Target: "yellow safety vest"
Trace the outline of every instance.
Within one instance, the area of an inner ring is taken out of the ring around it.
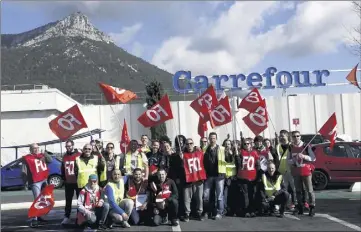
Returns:
[[[109,185],[113,190],[113,195],[116,203],[117,203],[118,206],[120,203],[124,198],[124,182],[122,177],[119,182],[119,184],[114,182],[108,182],[107,185]],[[108,202],[108,198],[105,194],[105,201]]]
[[[218,150],[217,154],[218,160],[218,173],[221,174],[225,174],[227,173],[226,169],[227,171],[227,164],[228,164],[225,160],[225,148],[222,146],[218,146]],[[204,148],[206,149],[204,150],[205,152],[210,145],[208,145],[208,146]]]
[[[76,164],[78,168],[78,173],[77,180],[78,188],[83,188],[88,182],[89,176],[92,174],[96,174],[97,176],[98,157],[98,156],[95,155],[94,158],[89,160],[87,165],[79,156],[76,159]]]
[[[107,179],[112,177],[108,177],[107,174],[107,167],[105,162],[105,166],[104,169],[101,174],[100,178],[100,182],[101,181],[109,180]],[[119,169],[120,163],[120,155],[114,155],[115,163],[115,168],[113,169]]]
[[[277,150],[277,154],[279,158],[280,162],[278,169],[279,172],[283,175],[289,170],[288,163],[287,159],[289,150],[288,149],[284,152],[281,146],[281,144],[278,144],[276,150]],[[283,157],[282,155],[283,153]]]
[[[205,146],[202,148],[203,152],[206,152],[208,146]]]
[[[267,178],[265,174],[263,174],[262,177],[262,181],[264,185],[266,195],[269,197],[271,197],[275,192],[280,190],[281,188],[282,178],[283,180],[282,175],[279,175],[275,184],[272,184]]]
[[[130,174],[132,173],[131,166],[131,156],[132,156],[131,152],[128,152],[125,157],[125,168],[126,174]],[[142,156],[142,152],[141,154],[138,150],[137,159],[137,168],[139,168],[143,170],[144,168]]]

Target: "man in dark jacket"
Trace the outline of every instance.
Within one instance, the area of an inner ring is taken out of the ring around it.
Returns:
[[[260,189],[259,187],[261,199],[258,200],[261,202],[260,211],[262,212],[266,212],[268,211],[270,215],[273,215],[275,210],[275,205],[280,205],[279,216],[283,218],[286,205],[289,197],[289,193],[287,191],[284,184],[282,175],[277,171],[276,172],[276,167],[274,163],[270,161],[267,167],[267,171],[262,176],[262,181],[258,184],[260,184]]]
[[[158,140],[153,140],[152,143],[152,149],[150,152],[146,153],[146,156],[148,160],[149,170],[149,182],[150,182],[154,181],[157,177],[156,175],[159,168],[165,169],[167,172],[168,166],[167,161],[165,156],[164,154],[160,152],[159,147],[160,149],[160,144]]]
[[[168,217],[170,218],[172,226],[176,226],[179,225],[178,214],[178,191],[175,182],[171,179],[167,178],[167,172],[163,169],[158,169],[157,177],[158,177],[155,181],[150,183],[150,185],[153,207],[153,219],[154,225],[159,226],[157,225],[164,224],[168,224]]]
[[[204,205],[204,209],[203,216],[206,218],[211,215],[215,219],[221,219],[224,209],[224,196],[223,196],[225,177],[225,161],[219,164],[219,159],[224,156],[224,147],[219,146],[217,143],[217,135],[214,131],[209,134],[209,140],[210,144],[207,148],[204,154],[204,161],[203,159],[204,167],[206,172],[207,178],[204,184],[204,191],[203,195]],[[219,170],[219,166],[224,167],[224,171]],[[216,191],[215,202],[214,199],[214,188]],[[214,205],[217,205],[217,209],[215,209]]]
[[[68,140],[65,145],[66,151],[65,155],[64,153],[62,164],[61,167],[61,171],[62,177],[64,181],[65,193],[65,198],[66,202],[65,209],[65,213],[64,218],[61,224],[63,225],[70,224],[70,217],[72,206],[72,202],[74,194],[74,190],[76,194],[77,199],[78,198],[80,190],[77,185],[77,181],[76,176],[74,170],[76,157],[80,155],[81,153],[76,149],[74,149],[74,143],[72,140]]]

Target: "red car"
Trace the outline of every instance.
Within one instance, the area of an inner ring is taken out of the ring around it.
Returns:
[[[326,188],[329,183],[348,183],[361,182],[361,142],[336,142],[334,146],[332,152],[329,147],[330,143],[323,143],[312,145],[316,148],[315,151],[316,159],[315,166],[315,170],[313,174],[313,181],[315,190],[321,190]]]

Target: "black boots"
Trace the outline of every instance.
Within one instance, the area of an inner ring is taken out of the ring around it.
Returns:
[[[310,205],[309,210],[309,216],[311,217],[315,216],[315,206],[314,205]]]

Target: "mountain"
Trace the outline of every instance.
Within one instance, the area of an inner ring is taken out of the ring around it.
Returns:
[[[37,84],[44,84],[56,88],[73,97],[77,94],[92,95],[101,93],[97,83],[101,82],[136,92],[141,96],[145,96],[145,84],[157,79],[169,93],[174,95],[171,74],[131,54],[115,45],[111,38],[95,28],[84,14],[77,12],[62,19],[20,34],[7,34],[1,35],[1,45],[2,85]]]

